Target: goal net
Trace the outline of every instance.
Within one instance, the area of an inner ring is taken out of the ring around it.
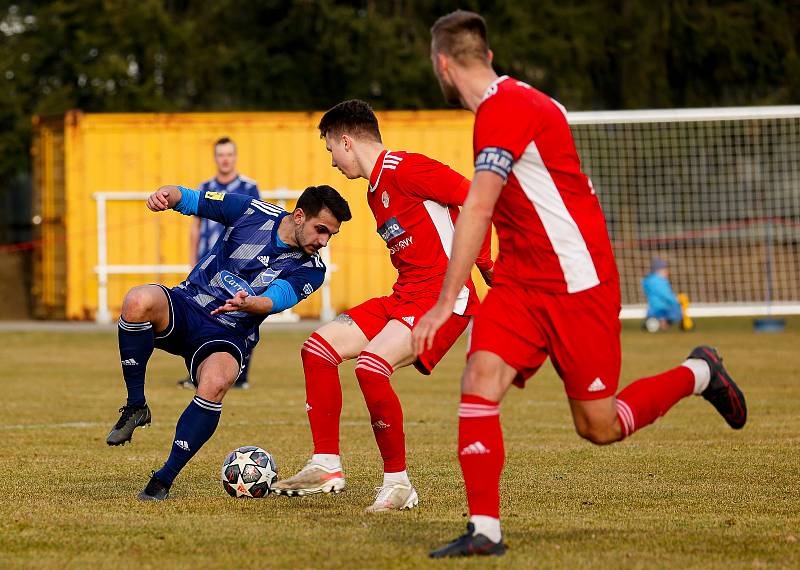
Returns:
[[[800,107],[778,107],[570,113],[569,118],[584,170],[590,177],[604,209],[621,276],[623,317],[643,317],[645,301],[640,280],[648,273],[652,257],[659,257],[668,262],[673,290],[689,295],[692,315],[744,315],[800,313]]]

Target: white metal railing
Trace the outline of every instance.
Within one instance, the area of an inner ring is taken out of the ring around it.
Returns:
[[[769,305],[761,304],[710,304],[706,303],[690,304],[687,312],[690,317],[715,317],[793,315],[800,314],[800,303],[785,303],[777,302]],[[620,313],[620,320],[634,319],[643,320],[647,312],[647,306],[642,304],[623,306]]]
[[[148,192],[105,192],[95,192],[92,196],[96,203],[97,225],[97,265],[93,268],[98,278],[98,306],[96,314],[96,323],[111,323],[111,317],[108,302],[108,281],[110,275],[153,274],[188,274],[192,268],[187,264],[170,265],[164,264],[122,265],[108,263],[107,236],[107,202],[112,201],[143,201],[152,193]],[[321,257],[327,268],[325,279],[321,288],[321,302],[320,319],[327,321],[333,319],[335,312],[332,306],[330,286],[330,274],[338,268],[330,260],[329,248],[322,248]],[[261,199],[270,200],[285,209],[288,200],[296,200],[302,191],[283,189],[261,191]],[[296,322],[300,317],[289,308],[281,313],[269,317],[269,323],[284,322]]]

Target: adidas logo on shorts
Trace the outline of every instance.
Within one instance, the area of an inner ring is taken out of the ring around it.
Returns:
[[[413,316],[405,316],[407,317],[402,317],[402,320],[406,322],[409,325],[413,327],[414,325],[415,317]]]
[[[459,455],[473,455],[488,454],[491,450],[486,447],[482,442],[476,441],[460,450]]]
[[[601,391],[607,388],[598,376],[588,387],[588,392],[594,392]]]

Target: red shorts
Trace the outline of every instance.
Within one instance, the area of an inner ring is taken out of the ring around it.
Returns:
[[[412,330],[421,317],[437,302],[439,292],[430,294],[423,293],[413,297],[394,295],[371,299],[343,312],[349,315],[369,340],[373,339],[385,326],[391,320],[398,320]],[[428,375],[456,341],[470,322],[470,317],[454,314],[450,318],[439,330],[435,336],[433,346],[420,354],[414,365],[421,373]]]
[[[579,293],[569,294],[553,294],[520,287],[499,285],[491,289],[475,315],[468,354],[486,350],[498,355],[519,373],[513,383],[523,388],[526,380],[536,372],[548,355],[562,380],[569,399],[590,400],[605,398],[614,395],[617,391],[621,362],[620,331],[620,296],[617,282],[608,282]]]

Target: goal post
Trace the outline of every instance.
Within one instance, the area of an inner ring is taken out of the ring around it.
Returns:
[[[800,106],[771,107],[595,112],[570,113],[568,117],[583,166],[602,204],[621,277],[623,317],[644,317],[645,308],[641,282],[655,256],[667,261],[674,290],[689,295],[691,315],[800,314]]]

